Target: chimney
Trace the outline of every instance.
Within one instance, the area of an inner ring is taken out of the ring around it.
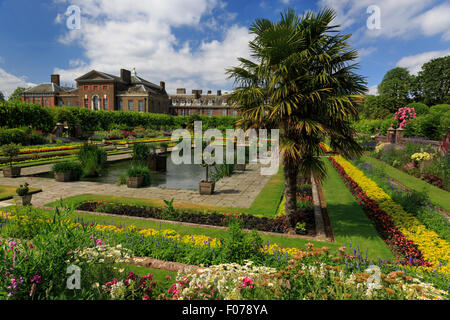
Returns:
[[[60,75],[56,74],[52,74],[54,75],[51,75],[51,83],[56,84],[54,85],[60,86]]]
[[[163,81],[160,82],[160,87],[164,88],[162,89],[165,90],[165,82]]]
[[[208,94],[212,94],[212,91],[210,90],[208,90]]]
[[[127,84],[131,83],[131,73],[130,71],[125,69],[121,69],[120,72],[120,77],[122,80],[123,81],[127,83]]]
[[[221,96],[222,95],[221,90],[217,90],[217,96]]]
[[[177,94],[186,94],[186,89],[184,88],[177,88]]]

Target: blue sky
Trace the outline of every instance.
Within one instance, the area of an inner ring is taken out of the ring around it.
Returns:
[[[366,77],[372,92],[387,70],[399,66],[406,67],[413,73],[417,73],[423,63],[433,58],[450,54],[450,2],[439,0],[322,0],[315,1],[273,0],[226,1],[222,0],[51,0],[37,1],[29,0],[0,0],[0,90],[8,94],[16,87],[48,82],[51,73],[61,73],[62,83],[70,83],[77,77],[92,69],[96,69],[118,75],[120,68],[136,68],[139,75],[153,82],[165,81],[169,91],[173,92],[178,87],[206,89],[232,90],[232,83],[225,77],[224,68],[236,65],[236,57],[248,55],[248,41],[252,38],[247,29],[256,18],[278,19],[281,12],[290,7],[301,13],[309,9],[315,10],[327,6],[334,7],[338,14],[336,22],[342,25],[342,32],[353,34],[351,41],[354,48],[360,50],[360,73]],[[66,25],[66,10],[71,4],[81,8],[81,29],[69,30]],[[380,10],[381,29],[377,30],[368,30],[366,23],[370,15],[366,9],[371,5],[376,5]]]

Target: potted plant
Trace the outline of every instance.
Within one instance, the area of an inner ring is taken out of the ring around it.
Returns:
[[[107,164],[107,155],[106,151],[102,149],[95,145],[84,144],[80,149],[77,155],[77,157],[82,166],[84,176],[89,177],[94,177],[98,176]]]
[[[78,162],[74,161],[66,161],[68,162],[63,162],[57,163],[53,166],[51,172],[53,172],[55,180],[58,182],[62,182],[77,181],[80,179],[83,173],[83,169],[82,165]]]
[[[128,169],[127,174],[127,180],[126,180],[128,189],[129,188],[140,188],[149,185],[151,180],[150,179],[150,172],[148,168],[146,166],[137,164],[139,165],[134,164]]]
[[[296,225],[295,230],[296,234],[302,235],[306,235],[307,234],[306,227],[306,223],[304,222],[298,222]]]
[[[199,182],[199,193],[202,195],[211,195],[214,193],[215,185],[215,181],[210,181],[209,178],[209,165],[205,163],[203,163],[202,166],[206,168],[206,179]]]
[[[16,189],[17,196],[21,198],[22,204],[24,206],[30,205],[31,203],[32,195],[33,194],[29,193],[29,184],[25,182],[25,184],[24,185],[20,185],[20,187]]]
[[[11,178],[15,178],[20,176],[21,172],[21,168],[19,167],[13,167],[12,163],[14,158],[17,157],[20,151],[19,145],[13,144],[7,144],[9,145],[5,145],[0,149],[2,150],[2,154],[8,158],[10,165],[9,167],[4,167],[3,169],[3,173],[4,177]]]

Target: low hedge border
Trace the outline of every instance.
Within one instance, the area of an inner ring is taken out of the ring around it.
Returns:
[[[195,212],[191,210],[175,210],[171,213],[168,213],[166,208],[135,206],[131,205],[117,204],[104,201],[92,202],[94,201],[87,201],[78,205],[75,209],[87,212],[99,212],[118,216],[146,218],[154,219],[160,221],[164,220],[168,221],[193,224],[197,226],[202,225],[218,227],[225,227],[232,213],[226,214],[215,212]],[[243,221],[243,228],[250,230],[255,229],[259,231],[272,233],[275,235],[282,235],[288,229],[284,217],[271,219],[266,217],[260,217],[249,214],[240,214],[236,216]],[[303,216],[313,216],[313,211],[299,213],[299,219]],[[308,233],[314,234],[312,230]]]

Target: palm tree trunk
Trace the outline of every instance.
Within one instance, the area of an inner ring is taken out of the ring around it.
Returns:
[[[293,221],[294,215],[297,209],[297,203],[296,199],[297,189],[297,183],[298,169],[296,165],[291,161],[284,159],[284,164],[285,186],[285,213],[286,217],[291,225],[293,225],[295,221]]]

